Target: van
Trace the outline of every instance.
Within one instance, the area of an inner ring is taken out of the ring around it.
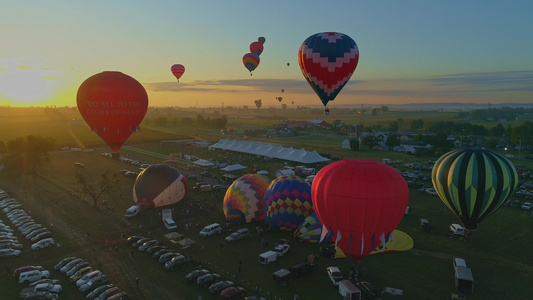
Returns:
[[[130,207],[126,210],[125,217],[127,219],[132,218],[137,215],[140,211],[140,207],[138,205],[134,205]]]
[[[259,255],[258,258],[259,263],[264,264],[269,264],[275,261],[278,255],[277,256],[277,252],[273,251],[268,251]]]
[[[199,191],[203,192],[207,192],[212,190],[212,186],[210,184],[207,184],[199,186]]]
[[[458,224],[451,224],[450,227],[451,232],[455,235],[465,236],[464,235],[464,230],[462,226]]]
[[[343,299],[352,300],[361,300],[361,290],[350,281],[348,280],[341,280],[338,285],[339,289],[339,293],[343,296]]]
[[[31,282],[45,278],[49,278],[49,271],[45,270],[42,271],[38,270],[30,270],[32,271],[28,271],[20,273],[19,278],[19,283],[22,283]]]
[[[200,231],[200,235],[201,237],[205,237],[210,236],[215,234],[219,234],[222,232],[222,228],[220,224],[216,223],[213,223],[213,224],[206,226]]]

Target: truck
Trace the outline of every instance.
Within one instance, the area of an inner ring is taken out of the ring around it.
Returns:
[[[34,293],[41,292],[47,292],[58,293],[62,290],[62,286],[58,284],[48,283],[41,283],[43,284],[38,284],[32,287],[24,288],[20,293],[20,297],[24,299],[27,295]]]
[[[175,229],[177,228],[177,224],[173,221],[172,216],[172,210],[170,209],[163,209],[162,212],[162,220],[166,228],[170,230]]]
[[[350,281],[348,280],[341,280],[338,285],[339,289],[339,293],[343,296],[343,299],[352,300],[361,300],[361,290]]]
[[[242,239],[249,238],[250,238],[249,230],[246,228],[242,228],[234,232],[225,238],[225,241],[229,243],[232,243]]]
[[[269,264],[275,261],[278,255],[277,256],[277,252],[273,251],[266,251],[268,252],[261,253],[258,257],[258,259],[259,263],[264,264]]]

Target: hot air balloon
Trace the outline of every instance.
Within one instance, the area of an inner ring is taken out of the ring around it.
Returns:
[[[322,224],[318,218],[316,211],[307,216],[304,220],[296,229],[293,235],[301,241],[311,243],[317,243],[320,241],[322,230]]]
[[[77,106],[81,115],[90,127],[92,131],[96,132],[109,146],[114,151],[118,151],[123,144],[133,132],[139,130],[139,125],[145,116],[148,106],[148,97],[146,92],[142,85],[135,79],[123,73],[107,71],[92,76],[85,80],[80,86],[77,93]]]
[[[243,224],[251,222],[264,220],[265,216],[264,205],[264,198],[268,185],[268,180],[263,176],[259,174],[247,174],[235,180],[227,190],[223,202],[223,210],[227,220],[233,222]]]
[[[270,184],[265,195],[265,221],[269,226],[269,230],[282,230],[284,231],[295,230],[300,223],[313,211],[311,196],[311,185],[300,177],[291,175],[283,175],[273,180]]]
[[[263,44],[259,42],[254,42],[250,44],[249,48],[251,53],[258,54],[256,55],[261,55],[263,51]]]
[[[287,66],[290,66],[290,63],[287,63]]]
[[[185,71],[185,67],[183,65],[179,64],[174,64],[171,68],[172,75],[173,74],[176,78],[179,83],[180,76],[181,77]]]
[[[287,105],[283,103],[281,106],[282,106],[282,109],[286,109],[287,107]]]
[[[258,40],[259,43],[264,44],[266,40],[265,37],[259,37]]]
[[[244,55],[242,60],[245,67],[250,71],[250,75],[252,75],[252,73],[251,72],[256,69],[260,62],[260,59],[258,55],[253,53],[248,53]]]
[[[281,92],[284,93],[284,89],[281,89]]]
[[[256,100],[254,101],[257,108],[260,108],[262,106],[262,102],[260,98],[259,100]]]
[[[359,58],[359,51],[356,43],[348,36],[344,34],[335,32],[325,32],[312,35],[305,40],[300,47],[298,53],[298,59],[301,70],[305,78],[321,100],[325,107],[329,101],[333,101],[351,77],[357,66]]]
[[[133,188],[133,200],[143,209],[170,205],[181,201],[187,194],[187,184],[186,179],[177,169],[165,164],[154,164],[156,165],[151,165],[145,169],[138,175]]]
[[[284,99],[281,97],[276,97],[276,99],[280,102]]]
[[[468,150],[457,150],[446,153],[437,160],[432,170],[432,182],[438,195],[444,203],[461,221],[467,230],[475,230],[478,224],[493,213],[512,196],[518,183],[518,175],[514,166],[507,158],[486,149]]]
[[[291,103],[293,106],[295,102],[293,101]]]
[[[362,262],[366,256],[381,244],[385,242],[403,218],[408,203],[409,193],[407,184],[399,172],[387,165],[376,161],[359,159],[345,159],[327,165],[318,172],[313,181],[311,195],[314,209],[323,225],[331,234],[338,247],[348,256],[357,263]]]

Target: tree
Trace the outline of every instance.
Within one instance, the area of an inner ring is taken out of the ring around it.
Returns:
[[[365,145],[369,146],[371,148],[376,145],[377,145],[378,141],[377,140],[374,136],[370,135],[366,135],[368,136],[363,137],[361,141],[362,144]]]
[[[417,129],[422,129],[424,125],[424,121],[421,119],[417,120],[413,120],[411,124],[411,128],[416,130]]]
[[[83,193],[87,193],[93,200],[93,205],[96,209],[98,206],[98,200],[103,193],[107,191],[111,191],[117,189],[120,185],[122,181],[122,177],[116,173],[110,173],[108,170],[101,174],[99,179],[95,181],[90,179],[86,175],[79,173],[81,172],[76,171],[75,175],[77,184],[81,185],[81,189]]]
[[[8,140],[6,148],[7,154],[4,159],[5,170],[14,175],[19,175],[26,174],[35,175],[38,169],[44,164],[49,161],[49,152],[53,150],[56,142],[50,137],[42,137],[31,135],[24,137],[20,137],[13,140]]]
[[[397,135],[395,134],[392,134],[388,135],[388,136],[385,144],[389,147],[399,146],[400,145],[400,141]]]

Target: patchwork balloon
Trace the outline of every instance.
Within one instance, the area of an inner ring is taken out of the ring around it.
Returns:
[[[268,185],[268,180],[263,176],[259,174],[247,174],[235,180],[227,190],[223,202],[223,210],[227,221],[243,224],[251,222],[264,220],[265,216],[264,209],[264,198]]]
[[[269,230],[281,230],[286,231],[295,230],[298,226],[307,216],[313,212],[311,196],[311,185],[300,177],[291,175],[283,175],[273,180],[270,184],[265,195],[265,221],[269,226]]]
[[[186,179],[177,169],[165,164],[154,164],[156,165],[151,165],[142,171],[137,177],[133,189],[133,200],[143,209],[170,205],[179,202],[186,196],[188,191]]]
[[[144,88],[137,80],[123,73],[107,71],[92,76],[85,80],[80,86],[77,93],[77,106],[81,115],[90,127],[92,131],[96,132],[109,146],[114,151],[118,151],[123,144],[129,137],[134,132],[139,130],[139,125],[145,116],[148,106],[148,97]]]
[[[333,101],[354,73],[358,63],[359,57],[359,50],[357,45],[354,40],[347,35],[335,32],[325,32],[312,35],[305,40],[300,47],[298,53],[298,61],[303,75],[313,89],[321,100],[325,107],[329,101]]]
[[[437,160],[432,170],[432,182],[438,195],[444,203],[456,216],[469,231],[477,228],[478,224],[492,214],[513,195],[518,183],[518,174],[513,164],[507,158],[486,149],[478,149],[474,150],[457,150],[446,153]]]
[[[320,242],[322,231],[323,226],[318,217],[315,211],[308,216],[304,220],[297,228],[294,233],[294,237],[298,238],[300,241],[305,242],[312,243],[316,243]]]

